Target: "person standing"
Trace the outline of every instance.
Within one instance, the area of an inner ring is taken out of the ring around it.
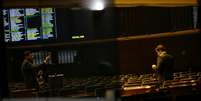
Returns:
[[[38,88],[38,84],[36,78],[36,74],[37,70],[39,70],[41,66],[42,65],[39,65],[33,64],[33,56],[31,51],[25,51],[24,54],[24,59],[22,63],[21,68],[22,74],[24,78],[24,82],[27,89]],[[48,55],[43,62],[43,64],[48,64],[48,62],[50,58],[50,56]]]
[[[156,64],[152,65],[152,70],[153,68],[156,72],[156,76],[160,83],[162,83],[164,81],[168,80],[172,80],[173,78],[173,73],[174,61],[174,57],[171,55],[167,53],[167,50],[165,46],[161,44],[159,44],[155,49],[156,54],[157,52],[157,61],[156,65],[154,65]]]

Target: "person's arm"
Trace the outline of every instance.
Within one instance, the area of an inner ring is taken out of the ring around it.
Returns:
[[[51,57],[51,55],[49,55],[44,59],[43,63],[45,64],[49,64],[48,63]]]
[[[28,62],[27,66],[28,65],[30,65],[26,68],[29,69],[27,68],[36,69],[40,68],[40,65],[31,63],[32,62]],[[43,64],[48,64],[49,60],[51,57],[49,54],[45,59],[44,58]]]
[[[160,62],[159,64],[160,60],[160,57],[157,57],[157,59],[156,64],[154,64],[152,65],[152,69],[157,70],[158,70],[159,66]]]
[[[31,63],[30,64],[30,65],[32,69],[36,69],[39,68],[39,65]]]

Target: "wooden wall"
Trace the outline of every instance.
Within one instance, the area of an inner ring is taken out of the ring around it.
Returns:
[[[153,38],[133,40],[126,41],[122,41],[118,42],[119,53],[119,57],[120,61],[119,60],[120,68],[120,72],[123,73],[148,73],[152,72],[151,65],[155,63],[156,63],[156,54],[154,51],[155,46],[160,43],[164,44],[168,49],[168,53],[172,54],[175,58],[175,64],[174,71],[186,71],[190,68],[192,68],[192,70],[201,70],[201,62],[200,64],[201,57],[200,50],[201,52],[200,41],[200,34],[195,34],[193,35],[186,35],[174,37],[175,36],[169,37]]]

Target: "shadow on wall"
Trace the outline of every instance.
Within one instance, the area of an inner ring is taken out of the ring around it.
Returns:
[[[116,69],[111,62],[103,60],[101,62],[100,60],[97,66],[97,72],[100,72],[97,74],[106,75],[113,75],[117,73],[117,70]]]

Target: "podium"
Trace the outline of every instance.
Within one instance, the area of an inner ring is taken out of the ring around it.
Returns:
[[[49,87],[50,96],[59,96],[60,92],[60,91],[63,87],[64,74],[56,74],[56,73],[52,75],[48,75],[48,87],[49,85],[48,89]]]

